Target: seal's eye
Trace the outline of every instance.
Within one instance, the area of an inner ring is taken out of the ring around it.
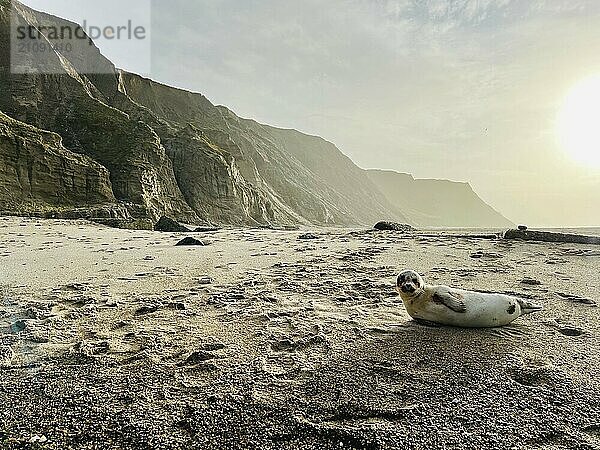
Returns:
[[[398,286],[402,284],[404,281],[404,275],[399,275],[397,279],[397,284]]]

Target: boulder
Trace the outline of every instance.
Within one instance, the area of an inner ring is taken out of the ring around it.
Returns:
[[[206,245],[203,241],[196,239],[192,237],[186,237],[177,243],[176,246],[204,246]]]
[[[377,230],[384,231],[382,230],[396,231],[405,232],[414,231],[414,229],[411,225],[392,222],[382,221],[377,223],[374,227]]]
[[[155,224],[154,229],[155,231],[168,232],[191,232],[191,230],[184,226],[180,224],[176,221],[170,218],[164,216]]]
[[[55,215],[59,217],[70,214],[78,218],[103,209],[118,212],[117,201],[113,195],[108,171],[105,167],[86,156],[72,152],[65,147],[60,136],[13,119],[0,112],[0,210],[17,215]],[[0,84],[0,91],[4,92]]]

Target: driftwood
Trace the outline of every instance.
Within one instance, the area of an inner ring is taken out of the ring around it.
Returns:
[[[502,237],[505,239],[518,240],[537,241],[563,243],[574,243],[587,244],[600,245],[600,236],[588,236],[584,235],[550,232],[511,229],[504,232]]]

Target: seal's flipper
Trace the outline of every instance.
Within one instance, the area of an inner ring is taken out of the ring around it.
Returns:
[[[521,313],[523,314],[527,314],[540,311],[543,310],[543,306],[533,303],[524,299],[518,298],[516,299],[519,304],[521,308]]]
[[[435,303],[442,304],[454,311],[460,313],[466,313],[466,305],[464,301],[457,295],[450,292],[445,292],[441,293],[437,292],[433,294],[433,300]]]
[[[443,326],[443,325],[436,322],[426,320],[417,318],[413,318],[413,321],[418,324],[424,326],[430,327],[434,327],[438,328]]]

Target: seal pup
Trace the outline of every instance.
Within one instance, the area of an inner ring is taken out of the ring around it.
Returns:
[[[421,277],[416,271],[406,270],[397,275],[396,288],[402,300],[409,315],[417,321],[462,327],[497,327],[509,324],[522,315],[542,310],[543,307],[523,299],[507,295],[494,293],[491,294],[457,289],[439,285],[426,285]]]

